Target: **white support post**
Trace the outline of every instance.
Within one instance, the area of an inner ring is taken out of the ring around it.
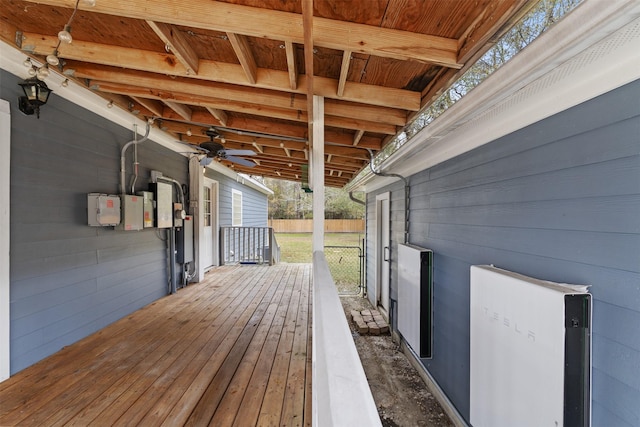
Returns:
[[[324,175],[325,171],[324,162],[324,97],[313,95],[313,111],[312,156],[312,160],[313,204],[313,251],[324,251],[324,217],[325,213],[324,198]]]
[[[0,99],[0,199],[4,201],[0,208],[0,382],[10,377],[10,174],[11,128],[10,105],[8,101]]]
[[[194,259],[196,264],[196,273],[193,280],[199,283],[204,277],[204,261],[202,258],[204,254],[203,245],[204,245],[203,232],[204,225],[203,220],[202,191],[203,193],[204,180],[203,167],[200,163],[198,157],[194,155],[189,162],[190,188],[190,198],[192,206],[189,206],[189,211],[193,216]]]

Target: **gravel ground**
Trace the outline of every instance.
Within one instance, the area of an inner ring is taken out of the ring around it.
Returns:
[[[447,415],[431,393],[421,378],[389,335],[373,336],[362,336],[356,331],[349,314],[351,310],[360,310],[372,308],[368,301],[360,297],[341,297],[342,304],[348,319],[352,334],[375,400],[384,427],[444,427],[453,426]]]

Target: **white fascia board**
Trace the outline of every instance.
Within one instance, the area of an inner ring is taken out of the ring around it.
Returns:
[[[249,176],[243,173],[239,173],[238,176],[243,180],[243,184],[255,189],[267,195],[272,195],[275,193],[263,184]]]
[[[50,75],[46,80],[47,85],[52,89],[53,95],[59,96],[104,118],[125,128],[133,130],[136,124],[138,134],[144,134],[146,123],[135,115],[114,105],[110,109],[107,105],[107,101],[90,90],[77,84],[70,79],[66,88],[61,85],[66,77],[58,73],[55,69],[51,69]],[[0,40],[0,68],[21,78],[25,79],[29,77],[27,73],[28,69],[22,63],[28,56],[16,48]],[[189,157],[190,153],[184,153],[189,148],[175,140],[173,136],[157,128],[151,128],[149,138],[160,145],[184,156]],[[241,175],[217,162],[213,162],[207,167],[239,182],[244,179]],[[260,191],[265,193],[265,187],[251,179],[254,187]],[[33,63],[37,66],[42,64],[32,59]],[[201,153],[194,149],[192,154]]]
[[[518,54],[472,91],[418,133],[382,165],[383,171],[409,176],[457,156],[520,129],[640,78],[640,3],[634,0],[603,2],[595,0],[586,1]],[[348,186],[352,189],[363,189],[368,192],[376,190],[388,184],[389,180],[370,174]]]

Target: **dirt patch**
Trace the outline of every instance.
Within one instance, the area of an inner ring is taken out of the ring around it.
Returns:
[[[390,335],[370,336],[364,336],[359,334],[356,327],[350,319],[351,310],[363,310],[372,308],[367,299],[359,297],[341,297],[342,304],[348,319],[352,334],[379,412],[383,427],[448,427],[453,425],[449,418],[429,390],[421,378],[398,347],[392,340]]]

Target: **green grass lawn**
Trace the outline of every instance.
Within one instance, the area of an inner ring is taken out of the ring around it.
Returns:
[[[358,247],[362,247],[363,234],[355,233],[326,233],[325,238],[325,255],[333,278],[339,293],[346,294],[355,294],[359,292],[358,286],[360,281],[360,260]],[[291,233],[276,233],[276,238],[280,248],[280,261],[291,263],[312,263],[312,234],[308,233],[297,234]]]
[[[276,237],[280,250],[280,261],[291,263],[312,263],[312,233],[276,233]],[[358,233],[327,233],[325,236],[325,246],[361,246],[361,242],[365,235]]]

